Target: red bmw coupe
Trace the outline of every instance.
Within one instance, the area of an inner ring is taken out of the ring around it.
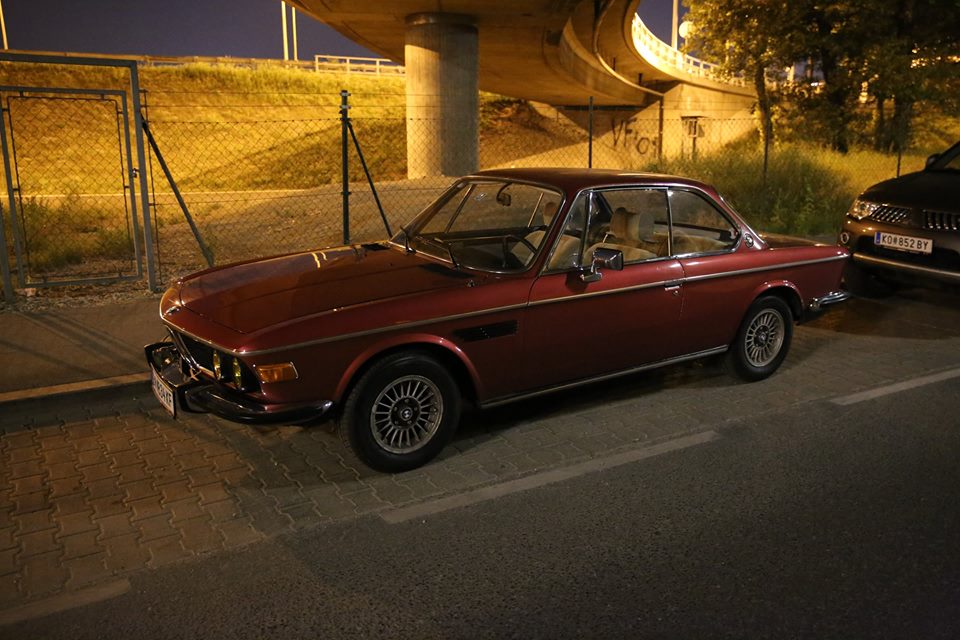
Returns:
[[[680,177],[609,171],[562,169],[513,169],[482,172],[460,179],[389,241],[291,254],[215,268],[180,279],[162,298],[160,313],[171,340],[146,347],[156,397],[170,413],[207,412],[238,422],[306,423],[335,416],[343,440],[369,467],[393,473],[427,463],[451,440],[464,404],[485,408],[690,359],[725,353],[732,373],[751,381],[771,376],[787,355],[794,324],[810,312],[849,297],[840,287],[841,271],[849,256],[845,249],[798,239],[758,235],[709,185]]]

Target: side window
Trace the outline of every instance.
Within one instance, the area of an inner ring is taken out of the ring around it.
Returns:
[[[608,248],[620,250],[623,254],[625,263],[639,262],[669,255],[669,231],[667,193],[664,189],[629,188],[603,191],[598,194],[606,206],[600,208],[609,210],[609,221],[603,233],[591,237],[592,244],[587,252],[588,260],[596,248]]]
[[[728,250],[735,246],[739,232],[718,209],[703,197],[693,192],[680,190],[669,190],[669,202],[672,221],[673,243],[673,254],[678,255]]]
[[[578,267],[582,264],[581,259],[582,241],[587,224],[587,213],[589,206],[589,195],[585,193],[580,195],[570,208],[565,224],[556,242],[547,264],[547,271],[562,271]]]

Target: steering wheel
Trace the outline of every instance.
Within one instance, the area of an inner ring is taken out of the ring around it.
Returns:
[[[521,260],[511,252],[508,249],[508,241],[512,239],[517,241],[530,250],[531,259],[535,255],[537,248],[529,241],[525,238],[512,234],[507,234],[502,237],[502,247],[503,253],[502,268],[507,268],[507,256],[509,255],[513,257],[525,267],[527,263]]]

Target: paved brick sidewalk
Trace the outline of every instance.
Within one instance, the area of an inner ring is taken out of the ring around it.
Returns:
[[[938,370],[960,367],[960,302],[925,293],[910,300],[854,301],[799,329],[785,367],[772,378],[752,385],[734,383],[712,362],[685,365],[469,416],[457,439],[438,461],[414,472],[390,477],[354,465],[335,435],[325,427],[255,429],[204,415],[173,421],[149,397],[105,399],[95,406],[52,408],[1,420],[0,447],[0,609],[116,577],[248,544],[275,535],[355,517],[528,474],[690,432],[718,427],[747,415],[790,408]]]

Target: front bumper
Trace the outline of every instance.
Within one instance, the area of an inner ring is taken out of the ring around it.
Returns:
[[[851,251],[853,263],[862,269],[882,274],[898,280],[911,281],[925,280],[956,284],[960,283],[960,233],[949,230],[934,230],[922,228],[913,221],[909,226],[880,222],[870,219],[858,221],[847,217],[841,230],[840,243]],[[879,247],[874,243],[874,235],[879,232],[926,238],[933,242],[933,252],[928,255],[910,253]]]
[[[330,400],[295,404],[267,404],[258,402],[238,392],[204,378],[190,366],[172,342],[161,342],[145,346],[145,356],[153,374],[173,395],[173,413],[175,417],[179,411],[194,413],[210,413],[232,421],[253,424],[297,424],[321,419],[330,412],[334,404]]]

